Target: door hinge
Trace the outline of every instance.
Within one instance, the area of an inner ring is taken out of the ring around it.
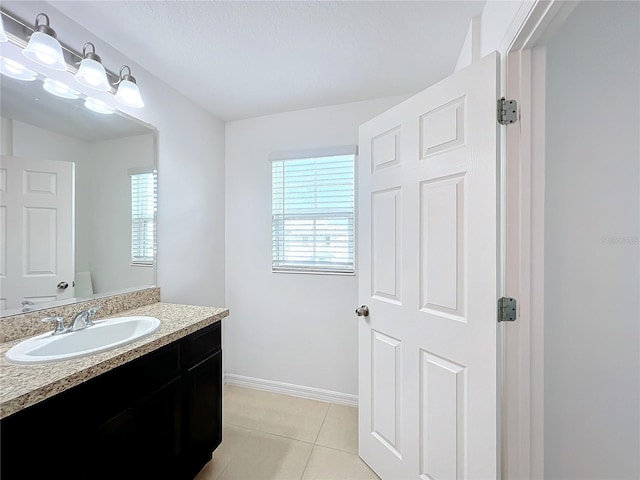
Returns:
[[[517,107],[517,102],[514,100],[507,100],[503,97],[497,101],[497,118],[499,123],[503,125],[507,125],[512,124],[516,122],[518,118]]]
[[[511,322],[515,321],[517,317],[517,303],[515,298],[505,297],[501,297],[498,301],[498,322],[510,321]]]

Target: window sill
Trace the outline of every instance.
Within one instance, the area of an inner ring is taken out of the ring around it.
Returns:
[[[355,276],[356,272],[325,271],[313,270],[286,269],[272,269],[272,273],[277,274],[295,274],[318,275],[323,275],[346,276]]]

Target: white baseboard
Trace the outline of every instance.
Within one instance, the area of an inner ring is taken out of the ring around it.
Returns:
[[[322,401],[350,406],[358,407],[358,396],[356,395],[292,384],[281,382],[250,377],[228,373],[225,373],[225,382],[226,384],[252,388],[277,393],[290,395],[298,397]]]

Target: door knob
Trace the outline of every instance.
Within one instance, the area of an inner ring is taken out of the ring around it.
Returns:
[[[63,290],[67,289],[69,285],[68,284],[67,282],[60,282],[57,286],[58,289]]]
[[[358,316],[362,316],[366,317],[369,316],[369,309],[367,305],[362,305],[362,306],[356,309],[355,312],[357,315]]]

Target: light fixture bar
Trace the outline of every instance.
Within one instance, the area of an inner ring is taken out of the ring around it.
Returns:
[[[29,37],[34,31],[33,27],[27,22],[14,14],[9,12],[1,7],[0,12],[1,13],[5,32],[10,42],[22,48],[27,46]],[[73,74],[77,73],[79,64],[83,58],[82,54],[62,42],[58,38],[58,41],[62,47],[64,59],[67,64],[68,70]],[[111,85],[117,83],[119,79],[118,75],[105,68],[107,76]],[[115,87],[111,88],[112,93],[116,91]]]

